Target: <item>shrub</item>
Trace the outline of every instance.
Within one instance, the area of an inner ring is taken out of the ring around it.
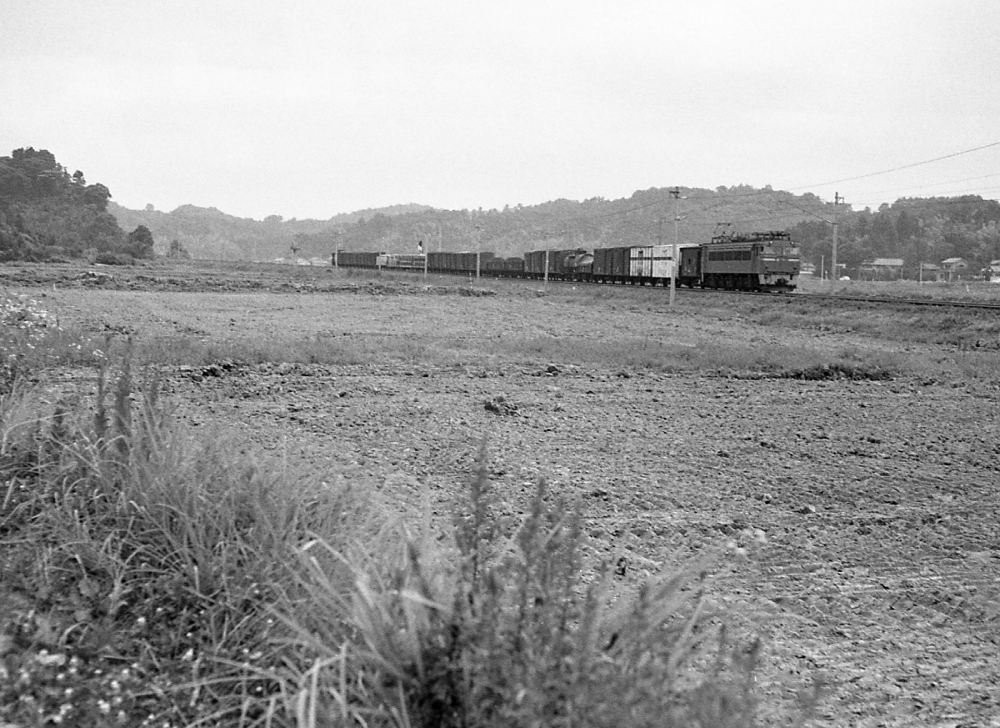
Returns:
[[[592,574],[583,567],[580,511],[537,484],[532,510],[512,535],[495,517],[483,455],[467,501],[455,507],[455,551],[447,552],[432,538],[408,536],[387,571],[356,568],[356,586],[349,596],[330,589],[317,553],[331,563],[352,562],[318,541],[309,546],[306,590],[311,605],[324,604],[323,614],[340,613],[351,629],[327,634],[309,617],[288,616],[300,637],[303,653],[314,655],[310,668],[295,675],[285,692],[302,725],[351,724],[421,726],[731,726],[751,724],[754,711],[752,688],[758,644],[742,651],[720,643],[714,669],[696,671],[695,662],[706,656],[709,616],[703,598],[704,569],[699,564],[641,589],[633,601],[610,608],[610,570]]]

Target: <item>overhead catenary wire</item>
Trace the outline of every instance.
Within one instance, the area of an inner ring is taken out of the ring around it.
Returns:
[[[888,174],[929,164],[995,147],[1000,146],[1000,141],[996,141],[985,145],[945,155],[931,159],[900,166],[885,170],[863,174],[851,177],[797,187],[788,189],[792,191],[816,187],[821,187],[833,184],[838,184]]]
[[[943,198],[937,196],[933,196],[929,198],[907,198],[905,196],[896,201],[905,201],[909,199],[936,200],[936,204],[965,204],[969,201],[965,199],[953,199],[957,196],[966,197],[977,196],[982,197],[981,192],[994,191],[1000,191],[1000,187],[989,187],[987,188],[978,188],[962,190],[942,191]],[[856,206],[874,208],[888,203],[858,201],[851,204]]]
[[[942,185],[949,184],[987,179],[1000,176],[1000,172],[992,174],[975,177],[949,180],[919,185],[912,185],[881,190],[870,191],[864,194],[882,194],[890,192],[896,192],[901,190],[920,189]],[[985,188],[988,189],[998,189],[996,188]]]

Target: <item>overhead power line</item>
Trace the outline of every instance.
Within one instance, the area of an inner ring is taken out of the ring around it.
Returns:
[[[984,175],[976,177],[947,180],[920,185],[912,185],[901,187],[870,191],[864,194],[882,194],[890,192],[897,192],[901,190],[924,189],[928,187],[932,187],[955,183],[981,180],[1000,176],[1000,172],[994,174]]]
[[[979,189],[975,191],[953,192],[946,195],[938,195],[928,198],[901,198],[902,202],[909,199],[924,200],[934,200],[936,205],[962,204],[966,204],[970,201],[961,199],[951,199],[958,197],[981,197],[985,202],[996,201],[996,199],[988,197],[983,197],[982,193],[992,190],[1000,190],[1000,187]],[[877,208],[884,204],[890,204],[882,202],[869,202],[857,201],[851,203],[855,207],[862,207]]]
[[[912,168],[983,150],[994,147],[1000,146],[1000,140],[986,145],[953,153],[932,159],[901,166],[881,171],[869,173],[852,177],[835,180],[792,188],[788,191],[800,190],[813,187],[817,187],[858,180],[881,175]]]

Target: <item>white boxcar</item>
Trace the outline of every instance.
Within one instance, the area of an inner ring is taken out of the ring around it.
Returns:
[[[629,276],[636,278],[648,278],[666,281],[673,276],[672,245],[654,245],[652,246],[638,246],[630,248],[629,255]]]

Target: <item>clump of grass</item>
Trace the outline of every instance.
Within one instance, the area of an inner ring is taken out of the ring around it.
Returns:
[[[303,555],[310,566],[302,587],[310,605],[325,604],[320,614],[343,614],[337,630],[323,631],[314,616],[292,613],[286,619],[298,632],[301,653],[314,656],[307,669],[289,675],[284,693],[289,711],[297,712],[300,725],[497,726],[731,726],[751,724],[755,710],[753,679],[760,644],[735,649],[720,641],[712,667],[702,664],[709,651],[710,615],[704,599],[705,564],[696,565],[642,588],[634,599],[612,604],[610,570],[590,571],[584,563],[580,509],[551,494],[541,480],[537,485],[530,513],[513,530],[496,517],[483,454],[468,496],[454,510],[454,541],[451,551],[424,535],[407,536],[388,571],[357,568],[355,589],[345,595],[326,579],[322,562],[343,564],[351,561],[329,546],[315,541]]]
[[[192,440],[173,420],[170,406],[161,400],[154,380],[141,387],[128,359],[115,368],[101,367],[95,402],[65,401],[43,414],[40,397],[22,384],[0,399],[0,475],[5,485],[0,513],[0,604],[0,674],[5,688],[0,690],[0,721],[33,726],[53,722],[81,726],[214,723],[249,725],[266,715],[277,680],[268,676],[283,665],[282,627],[271,611],[276,602],[293,598],[300,544],[316,533],[335,545],[374,538],[381,510],[346,483],[325,482],[249,461],[223,436]],[[16,595],[23,608],[8,609],[8,595]]]
[[[828,380],[883,381],[892,379],[892,373],[877,366],[869,366],[861,364],[849,364],[836,362],[832,364],[814,365],[808,368],[784,372],[782,376],[786,378],[806,380]]]
[[[571,361],[577,364],[592,364],[611,369],[642,370],[657,372],[700,372],[758,378],[762,377],[888,379],[901,368],[900,355],[874,351],[846,350],[832,355],[828,352],[774,343],[727,341],[723,343],[707,339],[688,342],[664,341],[646,337],[627,342],[569,337],[536,337],[519,341],[502,341],[496,348],[529,360]]]

